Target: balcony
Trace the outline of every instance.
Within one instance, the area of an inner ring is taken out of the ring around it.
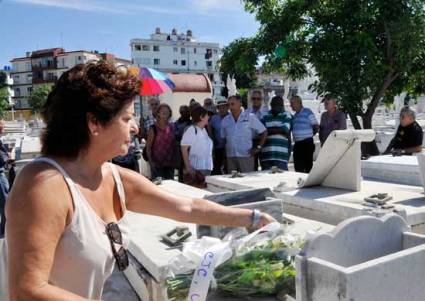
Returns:
[[[41,84],[56,83],[58,79],[58,77],[56,76],[48,76],[50,77],[42,78],[33,78],[33,84]]]
[[[57,63],[56,61],[49,61],[46,63],[33,63],[32,66],[32,71],[39,71],[51,69],[56,69],[58,68]]]

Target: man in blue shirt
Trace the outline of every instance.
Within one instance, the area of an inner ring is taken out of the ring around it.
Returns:
[[[293,151],[294,167],[296,172],[309,173],[313,165],[313,156],[315,148],[313,137],[319,130],[319,125],[313,112],[309,109],[302,106],[302,99],[298,96],[294,96],[290,102],[291,107],[295,113],[292,120],[292,134],[295,142]]]
[[[214,145],[213,158],[213,168],[212,175],[220,175],[227,172],[226,169],[225,139],[221,137],[221,124],[223,119],[229,114],[228,109],[228,104],[226,99],[222,99],[217,101],[216,106],[218,110],[218,113],[213,115],[210,119],[209,123],[211,130],[211,134],[213,141]]]
[[[261,151],[267,136],[267,131],[263,124],[258,120],[254,114],[242,110],[242,105],[240,96],[236,95],[234,96],[230,96],[228,100],[231,114],[227,115],[222,121],[221,128],[221,137],[226,139],[226,153],[228,168],[229,171],[237,170],[241,172],[250,172],[254,171],[254,156]],[[259,143],[257,147],[253,147],[253,139],[256,135],[260,135]]]
[[[155,97],[152,97],[149,101],[149,109],[150,111],[145,120],[142,115],[140,118],[139,131],[138,135],[140,143],[142,139],[146,139],[147,138],[147,134],[150,128],[151,127],[155,124],[156,120],[156,116],[160,103],[159,99]]]

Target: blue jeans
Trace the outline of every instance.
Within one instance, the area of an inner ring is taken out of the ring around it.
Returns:
[[[262,161],[261,164],[262,170],[269,170],[273,167],[271,166],[275,166],[282,170],[288,170],[288,166],[287,162],[276,160],[268,160],[266,161]]]
[[[8,180],[5,175],[4,172],[0,172],[0,216],[1,220],[0,225],[0,238],[4,236],[5,230],[6,219],[5,214],[5,206],[9,191],[9,184]]]

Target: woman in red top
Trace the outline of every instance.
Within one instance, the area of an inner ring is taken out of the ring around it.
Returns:
[[[176,144],[173,124],[169,122],[172,115],[172,111],[168,104],[161,104],[158,109],[157,122],[149,129],[147,139],[147,154],[150,164],[153,179],[160,177],[163,179],[174,179],[175,153],[175,146]]]

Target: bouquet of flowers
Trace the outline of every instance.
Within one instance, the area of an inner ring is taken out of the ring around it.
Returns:
[[[302,249],[303,239],[295,237],[288,233],[282,224],[274,223],[247,236],[235,240],[235,233],[231,233],[221,241],[217,239],[216,243],[211,243],[211,238],[202,238],[184,250],[183,257],[179,257],[171,262],[171,272],[166,281],[168,299],[176,301],[188,300],[188,296],[195,294],[200,282],[209,276],[211,280],[204,284],[204,291],[213,290],[218,294],[225,296],[248,297],[284,294],[295,296],[295,255]],[[186,256],[191,253],[202,254],[200,245],[205,245],[203,256]],[[202,300],[198,294],[197,300]],[[211,258],[217,257],[216,262]],[[210,243],[204,243],[210,239]],[[197,265],[196,269],[192,268]]]

